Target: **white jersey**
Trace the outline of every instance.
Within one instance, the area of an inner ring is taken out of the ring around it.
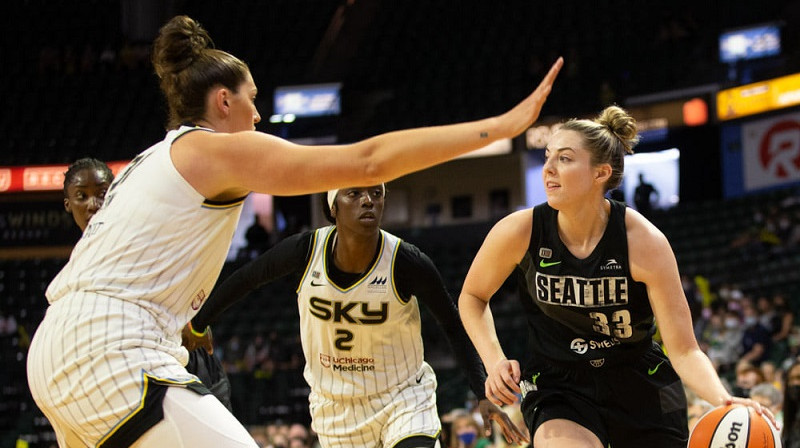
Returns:
[[[313,241],[313,252],[297,291],[303,349],[306,361],[304,376],[314,393],[329,399],[363,397],[387,391],[413,378],[425,364],[418,302],[413,296],[407,301],[402,301],[395,288],[393,274],[394,259],[401,240],[382,230],[380,252],[376,261],[356,283],[346,289],[334,284],[327,275],[326,246],[335,228],[330,226],[316,230]]]
[[[93,443],[107,436],[140,407],[145,391],[145,376],[171,384],[196,381],[185,369],[189,353],[181,346],[180,331],[200,307],[218,278],[239,219],[242,200],[224,204],[209,202],[183,178],[172,163],[170,148],[175,139],[186,133],[200,128],[183,127],[168,133],[164,140],[138,155],[117,177],[111,186],[103,206],[93,218],[67,264],[49,286],[46,293],[50,306],[44,320],[37,330],[29,355],[28,375],[33,396],[45,413],[89,434],[85,440]]]

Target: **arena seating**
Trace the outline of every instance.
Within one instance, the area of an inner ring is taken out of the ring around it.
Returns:
[[[272,112],[271,91],[279,85],[337,81],[344,82],[344,111],[339,128],[343,138],[355,139],[398,128],[444,123],[481,117],[503,111],[530,90],[557,55],[564,55],[569,63],[547,106],[546,113],[561,116],[595,113],[606,100],[724,81],[726,67],[716,62],[718,32],[726,28],[778,18],[786,5],[776,0],[763,1],[758,8],[725,7],[721,10],[696,2],[669,2],[660,14],[651,14],[635,0],[616,1],[543,3],[521,0],[460,6],[444,0],[411,3],[384,1],[360,18],[370,21],[355,28],[348,43],[357,42],[357,55],[340,63],[315,64],[314,56],[332,39],[325,33],[338,8],[346,3],[338,0],[268,1],[245,0],[236,8],[216,8],[211,0],[187,2],[179,12],[190,14],[207,26],[219,47],[233,52],[249,63],[262,93],[257,103],[265,118]],[[7,138],[0,156],[0,165],[62,163],[89,154],[111,160],[126,160],[162,136],[166,113],[148,59],[149,42],[127,42],[122,36],[119,5],[115,2],[15,1],[11,5],[10,35],[36,35],[32,40],[7,39],[0,46],[0,52],[10,64],[0,75],[0,90],[10,111],[0,118],[0,129]],[[92,49],[96,59],[91,68],[81,67],[82,51]],[[98,57],[108,44],[118,60],[105,64]],[[796,54],[788,54],[782,70],[800,68]],[[612,99],[599,96],[604,82],[612,89]],[[364,2],[353,2],[350,8],[365,8]],[[363,110],[354,109],[363,104],[371,104]],[[49,42],[44,36],[59,36]]]
[[[787,294],[796,314],[800,317],[800,256],[797,250],[781,250],[780,246],[756,246],[754,255],[731,248],[731,242],[751,226],[756,211],[766,211],[776,206],[793,213],[799,210],[800,190],[782,189],[762,194],[729,200],[680,205],[670,210],[658,210],[652,221],[662,229],[671,241],[682,273],[705,276],[715,287],[725,282],[738,284],[745,293],[754,295],[781,292]],[[3,432],[22,431],[31,442],[46,442],[52,437],[45,420],[33,404],[25,384],[25,352],[29,336],[33,333],[45,310],[44,289],[66,260],[60,259],[0,260],[0,311],[14,315],[21,331],[0,337],[2,360],[9,360],[0,389],[0,445]],[[226,342],[235,336],[245,342],[274,331],[279,339],[296,345],[299,328],[294,281],[288,278],[264,286],[230,309],[214,327],[215,340],[224,356]],[[267,376],[242,372],[230,374],[234,389],[248,392],[234,396],[236,413],[245,421],[261,421],[279,418],[302,419],[307,410],[307,387],[303,381],[299,367],[285,370],[277,369]],[[491,223],[427,229],[398,229],[396,233],[419,247],[428,254],[440,270],[450,293],[457,298],[465,274]],[[440,374],[439,400],[441,408],[450,409],[467,399],[467,380],[455,364],[447,344],[433,318],[423,306],[423,336],[430,361]],[[524,346],[527,335],[525,317],[520,311],[514,282],[507,282],[491,303],[495,318],[504,324],[497,325],[499,338],[510,356],[524,357]],[[244,261],[225,264],[222,280]],[[274,392],[260,394],[257,390],[269,390]]]

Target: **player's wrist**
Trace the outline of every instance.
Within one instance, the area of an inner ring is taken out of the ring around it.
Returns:
[[[191,321],[189,321],[187,325],[189,329],[193,336],[200,338],[207,336],[210,327],[206,325],[202,332],[197,331],[193,326]]]

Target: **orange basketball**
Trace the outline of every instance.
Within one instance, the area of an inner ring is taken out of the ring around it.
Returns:
[[[758,414],[751,408],[738,404],[718,407],[707,413],[698,420],[696,425],[690,434],[688,448],[715,448],[719,447],[732,448],[781,448],[780,435],[767,419]]]

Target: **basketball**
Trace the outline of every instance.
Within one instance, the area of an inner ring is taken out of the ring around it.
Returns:
[[[752,408],[737,404],[717,407],[700,418],[690,434],[688,448],[710,448],[715,447],[738,448],[780,448],[781,444],[779,435],[768,420],[755,412]]]

